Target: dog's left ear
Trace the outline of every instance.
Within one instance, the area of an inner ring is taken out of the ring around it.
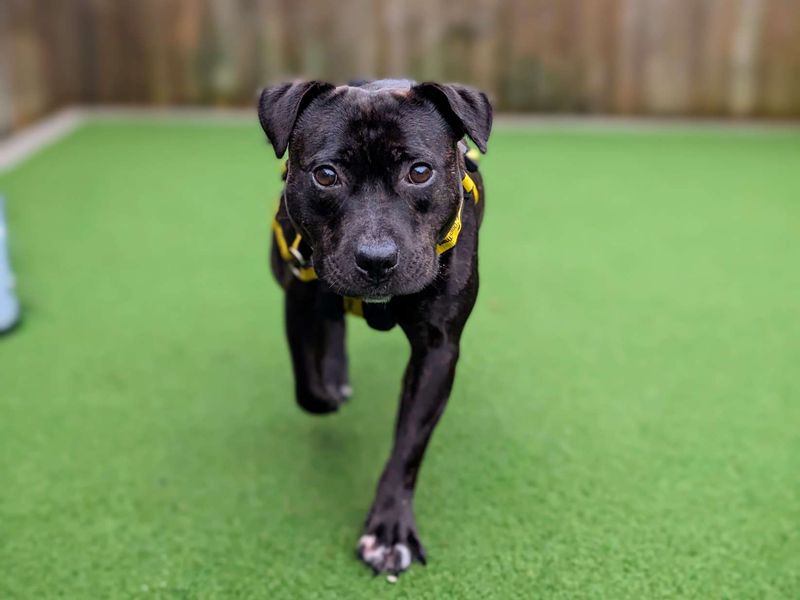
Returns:
[[[455,130],[470,137],[481,152],[485,153],[492,124],[492,107],[486,95],[482,92],[473,88],[456,84],[442,84],[431,82],[425,82],[412,87],[415,92],[433,102]]]
[[[287,149],[293,128],[302,110],[318,95],[335,87],[328,83],[317,81],[295,81],[263,89],[259,94],[258,113],[261,125],[273,147],[278,158],[282,157]]]

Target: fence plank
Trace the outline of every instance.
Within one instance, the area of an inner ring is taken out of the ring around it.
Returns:
[[[448,0],[355,0],[339,3],[317,0],[46,0],[0,0],[0,133],[66,103],[127,103],[249,105],[257,88],[269,82],[298,75],[336,80],[404,75],[417,79],[459,80],[489,91],[499,110],[721,115],[800,116],[800,2],[793,0],[463,0],[456,11]]]

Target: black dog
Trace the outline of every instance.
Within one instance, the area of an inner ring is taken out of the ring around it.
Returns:
[[[425,553],[417,533],[412,504],[417,475],[430,436],[445,407],[453,383],[461,334],[475,302],[478,289],[478,232],[484,209],[482,181],[462,139],[467,135],[484,153],[492,124],[492,109],[484,93],[458,85],[386,80],[337,87],[323,82],[294,82],[266,89],[259,96],[259,120],[279,159],[289,149],[284,189],[273,226],[272,271],[285,290],[285,322],[294,371],[297,403],[310,413],[334,412],[350,395],[345,344],[345,311],[362,315],[372,327],[385,330],[399,324],[411,344],[411,357],[405,373],[392,453],[384,470],[358,546],[358,556],[377,572],[400,573],[415,560],[425,563]]]

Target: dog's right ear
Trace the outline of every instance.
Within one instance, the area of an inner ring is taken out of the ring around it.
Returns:
[[[468,135],[473,141],[481,152],[485,153],[487,149],[487,142],[492,128],[492,106],[484,93],[470,87],[457,84],[441,84],[433,82],[425,82],[414,86],[412,90],[433,102],[440,112],[460,135]]]
[[[263,89],[259,94],[258,109],[259,119],[262,127],[273,147],[278,158],[283,156],[288,146],[290,137],[296,121],[300,114],[317,95],[334,87],[328,83],[317,81],[295,81]]]

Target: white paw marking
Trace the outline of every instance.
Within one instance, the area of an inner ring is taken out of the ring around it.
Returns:
[[[373,535],[364,535],[359,539],[358,548],[361,556],[364,561],[377,570],[403,571],[407,569],[411,564],[412,559],[411,552],[407,545],[400,543],[390,546],[377,543],[377,538]]]
[[[359,541],[359,546],[363,559],[368,563],[377,565],[382,563],[388,549],[387,547],[376,543],[376,538],[372,535],[363,535]]]

